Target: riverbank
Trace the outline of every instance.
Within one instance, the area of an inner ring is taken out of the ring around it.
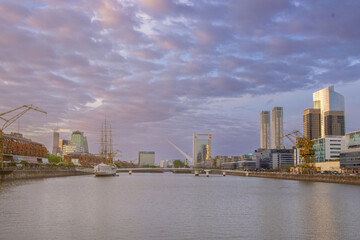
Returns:
[[[211,178],[211,174],[222,175],[224,171],[227,175],[240,176],[251,177],[268,178],[288,180],[304,181],[323,182],[332,183],[349,184],[360,185],[360,176],[338,175],[334,175],[316,174],[312,175],[302,174],[295,174],[275,172],[259,172],[243,171],[227,170],[211,169],[210,174]],[[133,168],[131,169],[118,169],[117,173],[132,171],[132,173],[158,173],[169,172],[187,174],[193,174],[194,169],[188,168],[180,168],[176,169],[172,168],[147,168],[149,169],[141,168]],[[202,171],[201,174],[205,174]]]
[[[93,174],[93,171],[89,171],[86,169],[64,168],[48,168],[44,169],[12,169],[0,170],[0,181],[8,181],[22,179],[44,178],[53,177],[75,176],[84,175],[88,175]]]
[[[304,174],[292,174],[288,173],[270,172],[256,172],[234,171],[226,171],[227,176],[228,175],[240,176],[255,177],[268,178],[288,180],[304,181],[323,182],[331,183],[350,184],[360,185],[360,176],[340,175],[336,175],[316,174],[312,175]],[[220,170],[212,170],[213,174],[221,174],[225,171]]]

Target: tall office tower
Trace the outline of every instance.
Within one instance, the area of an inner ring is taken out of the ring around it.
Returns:
[[[88,146],[87,138],[85,135],[83,139],[84,151],[85,153],[89,153]]]
[[[326,136],[325,127],[325,112],[332,111],[343,111],[343,113],[345,109],[344,104],[344,97],[340,94],[334,91],[334,86],[330,86],[330,87],[325,88],[314,93],[313,94],[313,108],[316,109],[320,109],[320,128],[321,138],[325,137]]]
[[[282,148],[283,146],[283,137],[282,139],[283,133],[283,107],[274,107],[272,110],[272,147],[273,149]]]
[[[53,146],[52,153],[53,155],[57,155],[60,154],[60,150],[58,145],[59,141],[59,132],[56,132],[54,129],[53,136]]]
[[[321,134],[320,133],[320,109],[306,109],[305,111],[304,109],[303,120],[303,134],[307,139],[311,140],[320,138]]]
[[[79,151],[82,152],[84,152],[84,133],[77,130],[78,131],[74,131],[71,136],[71,143],[77,145],[79,147]]]
[[[344,111],[328,111],[324,113],[325,132],[325,136],[344,136],[345,134],[345,126]]]
[[[264,149],[270,149],[270,111],[262,111],[261,114],[260,118],[261,126],[260,132],[261,144],[261,148]]]

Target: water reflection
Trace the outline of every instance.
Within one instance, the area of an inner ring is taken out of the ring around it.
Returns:
[[[171,239],[346,239],[357,239],[357,221],[360,215],[355,209],[359,208],[359,186],[322,183],[311,183],[281,180],[227,176],[228,177],[195,177],[191,175],[161,174],[136,174],[132,176],[122,174],[118,178],[96,178],[89,176],[42,179],[0,183],[0,227],[0,239]]]

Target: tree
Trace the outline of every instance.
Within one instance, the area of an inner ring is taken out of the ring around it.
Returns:
[[[49,163],[57,164],[58,163],[62,161],[62,158],[60,156],[56,156],[48,153],[47,156]]]
[[[173,163],[174,168],[183,168],[185,165],[185,163],[180,160],[175,160]]]

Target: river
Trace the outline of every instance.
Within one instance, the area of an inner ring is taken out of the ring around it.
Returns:
[[[307,182],[261,178],[230,176],[195,177],[190,174],[175,174],[169,173],[159,174],[135,173],[131,176],[122,173],[117,177],[97,178],[93,176],[82,176],[38,179],[34,180],[4,182],[0,183],[0,239],[72,239],[76,240],[107,239],[157,239],[161,240],[176,239],[325,239],[360,239],[359,229],[360,223],[360,186],[313,182]]]

